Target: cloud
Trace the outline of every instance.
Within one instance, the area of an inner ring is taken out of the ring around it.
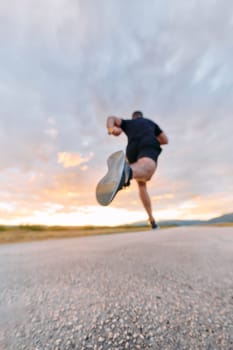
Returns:
[[[174,3],[170,1],[124,1],[102,0],[95,4],[91,1],[53,0],[38,0],[36,5],[28,0],[21,1],[20,6],[15,0],[0,3],[1,28],[0,33],[1,48],[0,67],[1,80],[0,85],[0,149],[0,164],[1,194],[7,192],[11,201],[21,199],[25,210],[35,194],[41,201],[65,203],[68,209],[67,193],[77,193],[80,206],[94,203],[95,184],[107,169],[106,160],[110,152],[126,148],[126,136],[115,138],[107,136],[105,125],[107,115],[114,114],[127,118],[134,109],[142,109],[146,116],[156,121],[168,135],[170,142],[164,149],[159,160],[158,171],[149,186],[151,195],[159,205],[179,205],[196,195],[204,200],[205,196],[213,198],[222,198],[232,192],[233,155],[232,151],[232,113],[233,103],[232,88],[233,84],[232,71],[233,54],[231,35],[233,24],[232,17],[233,3],[229,0],[221,2],[208,0],[182,1]],[[140,207],[136,185],[132,190],[121,194],[113,203],[114,208],[125,206],[126,197],[134,209]],[[219,209],[226,203],[222,200],[218,202]],[[91,168],[91,177],[87,170]]]
[[[88,156],[84,157],[83,157],[79,154],[69,153],[65,152],[61,152],[57,154],[58,163],[62,164],[65,168],[75,167],[87,162],[93,157],[93,153],[90,153]]]

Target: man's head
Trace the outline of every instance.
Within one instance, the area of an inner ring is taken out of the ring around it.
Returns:
[[[143,113],[140,111],[134,111],[132,114],[132,119],[142,118],[143,117]]]

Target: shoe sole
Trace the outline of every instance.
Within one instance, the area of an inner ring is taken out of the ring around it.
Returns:
[[[103,206],[105,206],[109,205],[115,196],[118,191],[124,169],[125,159],[125,155],[123,151],[117,151],[110,156],[107,161],[108,169],[108,171],[105,176],[101,179],[97,185],[96,190],[96,198],[99,204]]]

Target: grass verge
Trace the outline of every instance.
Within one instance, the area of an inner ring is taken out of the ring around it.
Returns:
[[[51,227],[36,225],[24,225],[11,227],[7,226],[0,226],[0,244],[9,243],[13,243],[35,241],[42,240],[55,239],[68,238],[81,237],[95,235],[111,234],[116,233],[129,232],[142,231],[149,230],[149,227],[128,226],[106,227],[85,226],[83,227],[65,227],[55,226]]]
[[[34,241],[53,239],[73,238],[78,237],[119,233],[142,231],[150,230],[150,227],[143,226],[139,226],[125,225],[112,227],[104,226],[100,227],[96,226],[82,226],[75,227],[53,226],[31,225],[9,226],[0,225],[0,244],[14,243]],[[214,224],[207,224],[202,226],[223,227],[233,227],[233,223],[218,223]],[[168,225],[161,227],[162,229],[167,228],[178,227],[175,225]]]

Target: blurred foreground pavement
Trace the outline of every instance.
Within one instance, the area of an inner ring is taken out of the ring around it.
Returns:
[[[119,349],[233,349],[233,228],[201,227],[183,227],[173,229],[109,235],[6,245],[0,246],[0,350],[49,350],[92,349],[96,350]]]

